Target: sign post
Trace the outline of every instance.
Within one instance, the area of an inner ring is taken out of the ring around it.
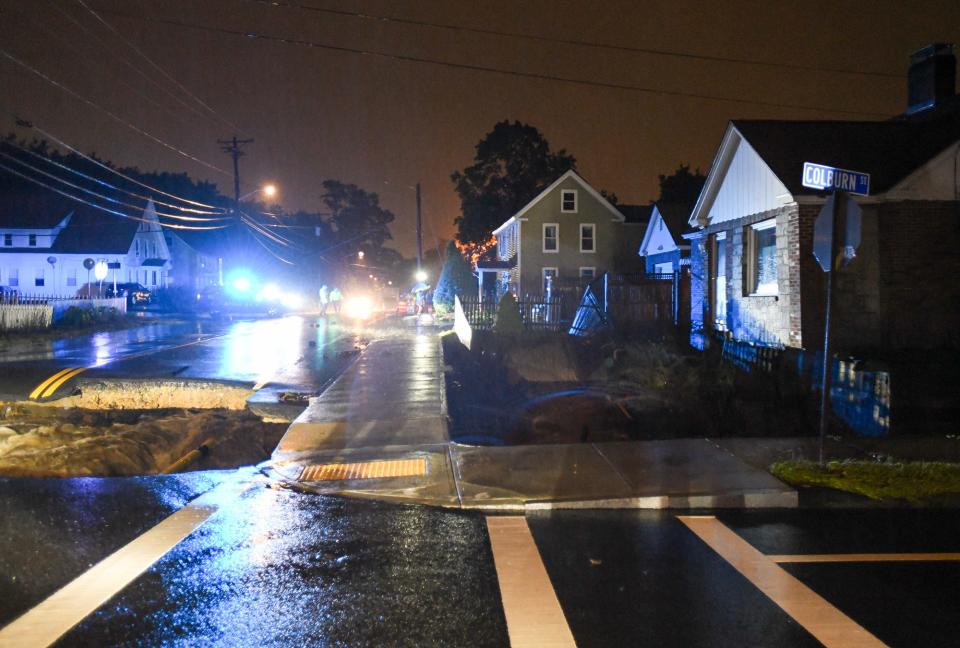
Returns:
[[[819,466],[824,467],[824,448],[829,419],[831,371],[830,334],[833,277],[834,273],[853,259],[860,242],[860,208],[847,194],[869,195],[869,174],[835,168],[808,162],[804,164],[802,182],[803,186],[833,191],[814,223],[814,255],[826,275],[826,295],[819,432],[818,460]],[[842,250],[838,255],[837,239],[842,234],[844,238]]]

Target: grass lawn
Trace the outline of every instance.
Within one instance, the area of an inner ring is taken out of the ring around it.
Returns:
[[[876,500],[903,500],[913,503],[922,503],[944,495],[960,493],[960,464],[941,462],[907,462],[903,463],[863,461],[831,461],[822,469],[815,461],[780,461],[769,468],[773,475],[793,486],[821,486],[863,495]]]

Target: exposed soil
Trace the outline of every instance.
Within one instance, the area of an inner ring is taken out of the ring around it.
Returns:
[[[815,418],[810,417],[814,401],[796,389],[788,376],[748,374],[722,362],[719,357],[692,350],[683,340],[662,336],[655,339],[613,340],[571,338],[565,335],[505,338],[475,332],[470,351],[453,335],[444,336],[443,344],[447,373],[447,395],[452,440],[477,445],[507,445],[738,436],[801,436],[815,432]],[[550,376],[563,376],[564,382],[550,382]]]
[[[9,403],[0,405],[0,475],[21,477],[118,476],[149,474],[162,472],[192,450],[204,445],[207,451],[185,469],[231,468],[259,463],[268,457],[288,427],[287,423],[265,423],[248,411],[170,409],[120,410],[64,409]]]

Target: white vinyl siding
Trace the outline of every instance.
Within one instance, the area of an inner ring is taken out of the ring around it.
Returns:
[[[713,224],[738,219],[751,214],[755,214],[781,207],[792,199],[787,189],[749,144],[734,133],[730,145],[738,141],[722,180],[721,185],[714,198],[708,212],[709,222]]]

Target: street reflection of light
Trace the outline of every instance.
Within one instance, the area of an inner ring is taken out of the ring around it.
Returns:
[[[294,366],[299,358],[302,350],[301,338],[303,327],[302,319],[295,315],[278,320],[268,320],[238,323],[226,339],[220,375],[230,376],[242,380],[252,380],[256,382],[264,376],[273,376],[283,368]]]

